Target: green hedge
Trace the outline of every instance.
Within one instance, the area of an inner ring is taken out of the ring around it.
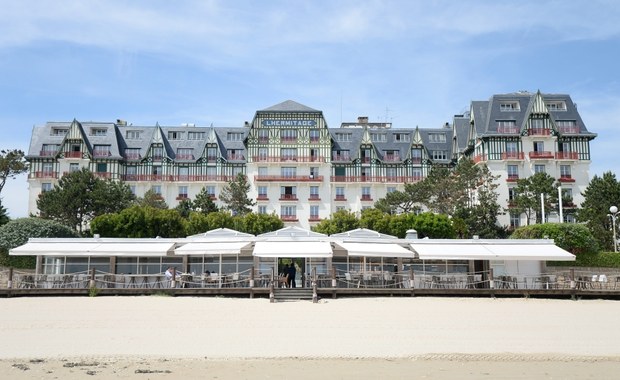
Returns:
[[[587,267],[614,268],[620,268],[620,253],[610,252],[602,252],[598,253],[580,254],[576,255],[576,261],[547,262],[547,266]]]

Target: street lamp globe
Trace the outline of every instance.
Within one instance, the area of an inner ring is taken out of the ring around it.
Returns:
[[[613,238],[614,248],[614,252],[618,252],[618,244],[616,232],[616,220],[618,212],[618,208],[615,206],[611,206],[609,209],[610,214],[608,215],[611,217],[612,221]]]
[[[616,214],[618,211],[618,207],[614,206],[612,206],[609,208],[609,212],[612,214]]]

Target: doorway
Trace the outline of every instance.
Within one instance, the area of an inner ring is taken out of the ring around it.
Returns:
[[[278,258],[278,266],[277,271],[279,279],[288,275],[290,276],[291,272],[290,267],[294,266],[295,278],[291,280],[287,287],[296,288],[304,286],[304,281],[305,275],[304,271],[305,265],[305,258]],[[279,286],[282,283],[278,282]]]

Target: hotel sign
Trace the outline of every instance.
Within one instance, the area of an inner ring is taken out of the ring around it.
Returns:
[[[262,120],[261,125],[265,127],[312,127],[316,126],[316,120],[276,120],[268,119],[266,120]]]

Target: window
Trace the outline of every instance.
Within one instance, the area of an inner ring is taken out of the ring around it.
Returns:
[[[268,148],[264,147],[260,147],[262,148],[258,148],[258,160],[265,161],[263,160],[267,160],[268,156]]]
[[[130,185],[129,187],[130,191],[133,195],[136,195],[136,186],[134,185]]]
[[[319,218],[319,206],[317,205],[311,205],[310,208],[310,219],[311,219],[315,220]]]
[[[342,211],[346,210],[345,206],[336,206],[336,211],[339,212],[337,211]]]
[[[519,178],[519,173],[518,166],[516,165],[507,165],[507,176],[508,180],[515,180]]]
[[[570,179],[571,177],[571,166],[569,165],[560,165],[560,170],[561,178],[564,179]]]
[[[410,142],[410,135],[407,133],[395,133],[394,136],[394,142]]]
[[[415,180],[420,180],[422,177],[422,169],[420,168],[412,168],[411,170],[412,176],[414,179]]]
[[[111,155],[111,153],[110,149],[111,149],[110,145],[94,145],[93,149],[93,153],[94,157],[107,157]]]
[[[164,150],[163,152],[163,147],[159,146],[156,146],[152,147],[152,157],[155,159],[160,160],[163,158]]]
[[[55,136],[65,136],[68,131],[68,129],[66,128],[52,128],[50,134],[50,135]]]
[[[258,186],[258,199],[268,199],[267,192],[267,186]]]
[[[399,161],[400,159],[398,150],[384,150],[383,152],[383,156],[385,161]]]
[[[267,214],[267,206],[263,205],[259,205],[258,208],[258,214]]]
[[[389,193],[393,193],[393,192],[397,191],[396,187],[387,187],[386,193],[387,191],[388,195]]]
[[[294,167],[282,167],[281,170],[281,176],[287,178],[292,178],[296,177],[296,168]]]
[[[336,187],[336,200],[345,200],[344,189],[344,187]]]
[[[544,120],[542,119],[530,119],[530,122],[531,128],[537,131],[544,129]]]
[[[431,151],[431,156],[433,160],[447,160],[447,152],[445,151]]]
[[[565,111],[567,110],[566,103],[563,101],[549,101],[551,102],[546,102],[547,109],[550,111]]]
[[[77,163],[71,163],[70,166],[69,171],[72,172],[76,172],[80,170],[79,164]]]
[[[280,151],[280,155],[282,160],[297,160],[297,149],[295,148],[281,148]]]
[[[563,186],[562,191],[562,196],[563,198],[567,198],[572,200],[573,196],[573,193],[571,188],[564,188]]]
[[[500,102],[500,111],[506,112],[511,111],[519,111],[520,107],[519,102],[515,101],[502,101],[504,102]]]
[[[319,198],[319,187],[317,186],[310,186],[310,199],[318,200]]]
[[[535,165],[534,166],[534,173],[545,173],[546,171],[545,165],[539,164]]]
[[[510,153],[514,153],[518,152],[518,143],[516,142],[506,142],[506,152]]]
[[[42,192],[46,192],[52,190],[52,184],[50,183],[42,183],[41,186],[41,190]]]
[[[151,186],[151,191],[156,194],[161,195],[161,185],[155,185]]]
[[[318,178],[319,168],[317,167],[310,167],[309,174],[309,178],[311,179]]]
[[[412,148],[411,153],[412,163],[421,163],[422,159],[422,150],[417,148],[413,149]]]
[[[387,167],[389,168],[386,168],[386,177],[391,180],[395,179],[397,176],[397,172],[396,168],[391,167]]]
[[[364,148],[360,150],[360,151],[362,163],[370,163],[371,157],[371,149]]]
[[[205,132],[190,132],[192,131],[188,132],[188,140],[200,140],[205,138]]]
[[[509,188],[508,189],[508,198],[509,202],[513,201],[516,199],[517,195],[516,188],[512,187],[511,187]]]
[[[227,140],[230,141],[242,141],[243,139],[243,135],[245,135],[241,132],[228,132],[227,135]]]
[[[384,142],[387,140],[386,137],[386,133],[371,133],[370,135],[371,141],[376,142]]]
[[[285,205],[281,205],[281,215],[282,219],[296,219],[296,206]]]
[[[96,166],[96,172],[99,173],[103,173],[107,172],[107,163],[97,163]]]
[[[429,142],[438,143],[442,143],[446,142],[446,134],[442,132],[443,133],[429,133]]]
[[[233,177],[235,177],[239,174],[243,174],[243,167],[242,167],[237,166],[232,168],[232,173]]]
[[[91,128],[90,133],[91,136],[106,136],[107,134],[107,128]]]
[[[280,199],[283,200],[295,200],[297,199],[296,190],[296,186],[281,186],[280,191]]]
[[[215,199],[216,197],[216,195],[215,186],[211,185],[207,185],[209,186],[205,186],[205,189],[206,193],[210,198]]]
[[[518,133],[518,129],[516,125],[516,121],[514,120],[496,120],[497,124],[498,132],[501,133]]]
[[[349,150],[337,150],[333,152],[333,160],[336,161],[349,161],[350,159],[350,154]]]
[[[125,151],[125,155],[124,155],[126,159],[134,160],[142,158],[141,157],[140,152],[140,148],[126,148]]]
[[[244,158],[243,154],[242,153],[243,151],[239,149],[228,149],[227,152],[227,158],[230,160],[243,160]]]
[[[320,138],[320,131],[317,129],[311,129],[310,131],[309,129],[309,134],[310,142],[318,142]]]
[[[217,148],[213,147],[208,147],[207,150],[207,159],[210,160],[215,160],[217,157]]]
[[[61,145],[55,144],[42,144],[42,149],[40,153],[41,156],[45,156],[47,157],[54,156],[58,150],[60,146]]]
[[[183,185],[178,187],[178,195],[177,199],[187,199],[188,197],[188,186]]]
[[[178,168],[179,180],[182,181],[187,181],[189,178],[189,167],[185,166],[181,166]]]
[[[140,131],[136,130],[127,130],[125,134],[126,139],[140,139]]]
[[[372,200],[371,195],[371,188],[369,187],[362,187],[362,200]]]
[[[182,160],[190,160],[194,158],[193,152],[193,148],[178,148],[176,158]]]
[[[125,170],[127,175],[131,175],[132,176],[137,174],[137,166],[130,165],[132,166],[126,166]]]
[[[534,140],[533,145],[534,152],[543,152],[544,150],[544,142],[542,141],[535,141]]]
[[[293,142],[297,141],[297,130],[289,129],[285,129],[280,131],[280,133],[281,141],[288,142]]]
[[[348,133],[339,132],[335,133],[335,140],[339,142],[347,142],[351,141],[352,133]]]
[[[208,166],[206,169],[207,179],[212,180],[217,176],[217,167],[212,166]]]
[[[571,214],[564,214],[564,222],[567,223],[576,223],[576,220],[575,215]]]
[[[152,167],[152,174],[156,176],[158,176],[162,174],[162,167],[158,165]]]
[[[259,129],[258,132],[258,138],[260,143],[265,143],[269,142],[269,130],[265,129]]]
[[[511,228],[515,228],[520,226],[520,215],[515,213],[510,213],[510,226]]]

